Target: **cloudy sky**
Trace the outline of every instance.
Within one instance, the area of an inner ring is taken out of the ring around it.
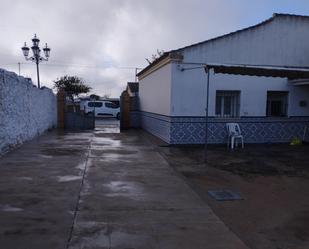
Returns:
[[[1,32],[0,47],[0,67],[18,73],[18,62],[22,63],[20,69],[21,75],[32,78],[36,85],[36,77],[35,64],[24,60],[21,50],[24,40],[30,45],[35,32],[40,39],[42,45],[46,43],[52,48],[50,61],[40,64],[41,84],[52,88],[54,80],[63,75],[76,75],[82,78],[93,88],[92,92],[101,95],[107,94],[114,97],[118,97],[128,81],[135,81],[135,68],[142,68],[148,65],[145,58],[151,58],[157,49],[167,51],[201,41],[258,23],[270,17],[275,12],[309,15],[309,0],[303,0],[86,0],[1,0],[0,15],[0,28]]]

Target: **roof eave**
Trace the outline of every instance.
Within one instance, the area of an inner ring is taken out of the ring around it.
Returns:
[[[144,78],[153,72],[159,69],[167,64],[171,62],[175,62],[175,61],[179,62],[183,60],[183,56],[179,53],[173,52],[166,52],[160,57],[137,74],[139,80],[140,80]]]
[[[214,73],[225,74],[242,75],[246,76],[269,77],[273,77],[288,78],[289,80],[302,79],[309,79],[309,68],[284,67],[274,66],[270,66],[248,65],[226,64],[206,64],[205,67],[209,69],[213,69]]]

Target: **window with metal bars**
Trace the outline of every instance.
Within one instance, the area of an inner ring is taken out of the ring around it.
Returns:
[[[240,101],[240,91],[225,91],[219,90],[221,91],[216,91],[216,100],[215,113],[217,117],[222,117],[226,118],[231,117],[239,117]]]

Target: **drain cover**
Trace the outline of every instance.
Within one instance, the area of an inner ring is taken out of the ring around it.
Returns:
[[[240,193],[230,190],[210,190],[209,189],[208,194],[216,200],[219,201],[227,201],[236,200],[240,200],[244,199],[240,196]]]

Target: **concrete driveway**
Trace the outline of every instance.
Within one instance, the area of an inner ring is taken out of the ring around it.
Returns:
[[[145,133],[138,131],[123,133],[106,133],[112,131],[103,126],[93,132],[73,133],[65,133],[50,132],[24,145],[18,149],[0,158],[1,171],[0,180],[0,242],[1,248],[32,249],[53,249],[58,248],[83,249],[124,248],[128,249],[151,248],[187,249],[212,248],[237,249],[248,248],[223,223],[172,168],[168,164],[158,151],[156,145],[152,144]]]

